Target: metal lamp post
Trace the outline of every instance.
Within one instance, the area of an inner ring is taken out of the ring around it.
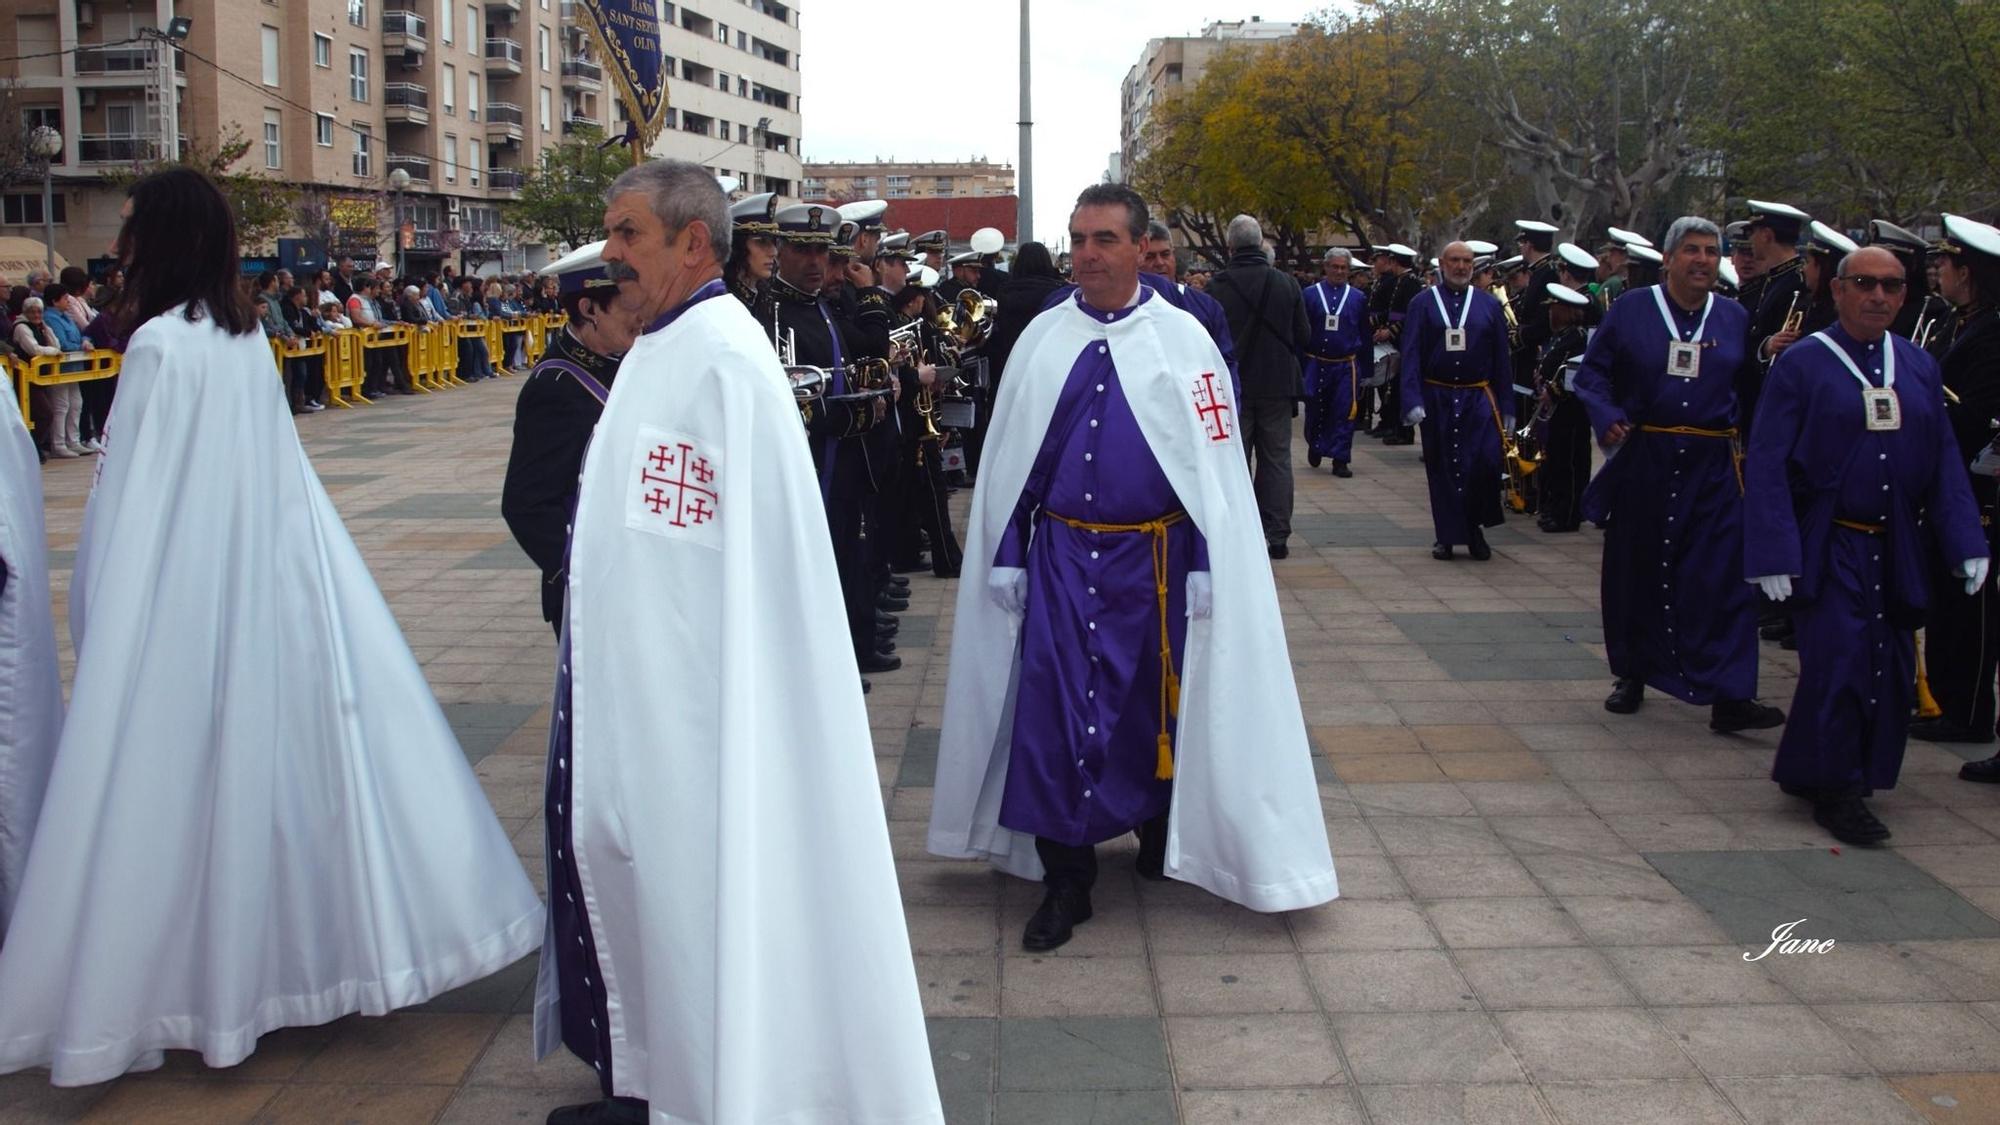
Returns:
[[[400,280],[405,274],[404,250],[402,231],[403,220],[402,211],[403,194],[412,178],[406,169],[398,167],[391,170],[388,179],[394,193],[394,208],[392,236],[395,248],[396,275]]]
[[[52,280],[55,274],[54,257],[54,236],[52,178],[52,165],[63,149],[63,136],[57,129],[44,125],[36,128],[30,135],[30,150],[42,161],[43,179],[42,206],[44,221],[46,268]]]

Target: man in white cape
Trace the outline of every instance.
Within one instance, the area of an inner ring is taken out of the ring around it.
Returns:
[[[1002,382],[968,526],[928,847],[939,856],[986,858],[1014,875],[1045,879],[1048,894],[1023,934],[1028,950],[1054,949],[1089,915],[1096,844],[1138,830],[1141,875],[1185,880],[1259,912],[1301,909],[1336,898],[1337,884],[1268,560],[1244,461],[1227,367],[1202,324],[1138,283],[1138,255],[1147,227],[1144,201],[1122,185],[1096,185],[1081,194],[1070,224],[1078,294],[1035,318],[1015,347]]]
[[[855,659],[842,616],[826,519],[799,412],[766,334],[720,280],[732,236],[727,202],[710,173],[681,161],[654,161],[623,173],[608,192],[606,269],[642,294],[648,327],[628,353],[586,454],[570,544],[564,639],[559,665],[546,804],[551,911],[535,1005],[538,1053],[565,1045],[597,1070],[606,1100],[554,1111],[551,1124],[646,1121],[659,1125],[893,1125],[942,1122]]]
[[[544,922],[541,905],[381,594],[304,452],[265,341],[245,308],[229,330],[209,301],[234,299],[235,237],[226,201],[200,173],[179,168],[147,175],[131,188],[127,297],[137,309],[207,293],[149,316],[131,335],[77,552],[68,615],[78,658],[70,705],[0,965],[0,1073],[47,1065],[54,1085],[87,1085],[161,1065],[165,1048],[195,1049],[211,1067],[240,1063],[266,1031],[411,1006],[497,971],[534,950]],[[162,241],[205,256],[158,254]]]
[[[40,464],[10,388],[0,379],[0,945],[4,943],[61,729],[63,704],[48,575]]]

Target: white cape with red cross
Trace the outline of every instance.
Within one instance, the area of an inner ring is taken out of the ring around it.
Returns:
[[[987,579],[1003,528],[1014,510],[1076,358],[1087,348],[1105,343],[1146,442],[1207,545],[1213,584],[1213,616],[1189,621],[1182,671],[1166,873],[1252,909],[1269,912],[1304,908],[1336,898],[1337,882],[1272,576],[1224,359],[1196,318],[1153,296],[1128,314],[1108,321],[1072,299],[1042,312],[1023,333],[1008,361],[986,441],[968,523],[928,844],[935,855],[984,858],[1025,879],[1043,875],[1033,838],[998,826],[1015,708],[1045,705],[1016,695],[1020,621],[988,598]]]
[[[942,1121],[860,680],[845,620],[825,514],[798,409],[765,332],[737,300],[725,295],[695,303],[665,326],[643,335],[624,359],[585,459],[570,548],[566,617],[571,679],[570,838],[553,845],[570,849],[605,993],[614,1093],[647,1099],[658,1125],[806,1122],[932,1123]],[[538,1050],[552,1050],[560,1036],[560,980],[546,949],[536,1011]]]

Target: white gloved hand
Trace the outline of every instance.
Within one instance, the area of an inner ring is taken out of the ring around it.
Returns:
[[[1408,412],[1405,418],[1405,425],[1410,426],[1415,426],[1421,423],[1427,416],[1425,409],[1419,406]]]
[[[1959,573],[1966,578],[1965,591],[1967,595],[1976,595],[1986,582],[1989,574],[1989,558],[1966,559],[1961,565]]]
[[[1025,569],[1014,567],[994,567],[989,573],[987,585],[989,597],[1001,608],[1012,614],[1023,615],[1025,611],[1027,588],[1027,575]]]
[[[1209,619],[1212,614],[1212,600],[1213,588],[1211,571],[1190,571],[1187,581],[1187,615],[1193,619]]]
[[[1789,598],[1793,592],[1790,575],[1761,576],[1752,580],[1760,587],[1766,597],[1773,602],[1781,602]]]

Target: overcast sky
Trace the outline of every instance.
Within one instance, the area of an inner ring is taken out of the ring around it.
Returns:
[[[811,161],[893,159],[916,161],[981,157],[1018,166],[1018,0],[887,6],[861,0],[818,0],[801,8],[804,158]],[[1031,14],[1035,236],[1053,245],[1059,237],[1076,193],[1101,178],[1119,141],[1119,89],[1149,39],[1198,33],[1216,19],[1298,20],[1324,3],[1251,1],[1238,10],[1194,0],[1037,0]],[[905,88],[894,98],[884,89],[884,59],[904,60]]]

